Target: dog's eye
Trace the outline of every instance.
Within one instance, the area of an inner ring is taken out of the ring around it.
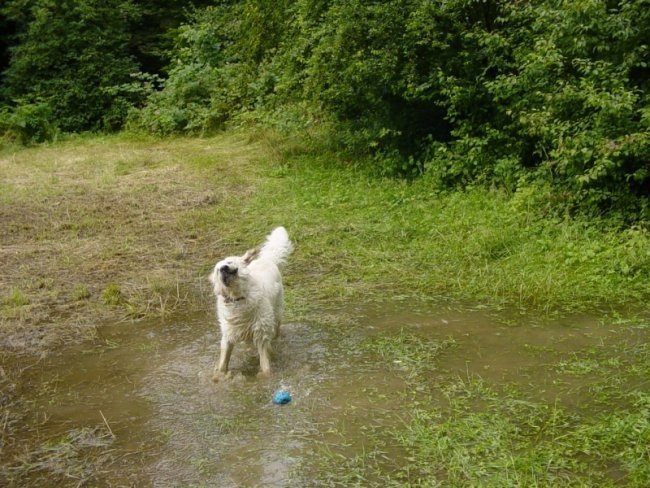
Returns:
[[[234,274],[237,272],[237,268],[233,267],[231,267],[228,265],[224,265],[220,267],[219,271],[223,274]]]

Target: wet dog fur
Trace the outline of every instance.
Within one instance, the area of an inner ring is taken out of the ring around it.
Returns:
[[[259,375],[268,376],[271,372],[270,358],[272,341],[278,334],[283,314],[283,287],[281,274],[279,268],[294,248],[284,227],[278,227],[269,234],[261,248],[248,250],[244,255],[227,257],[216,264],[210,276],[216,300],[217,315],[221,333],[220,356],[214,370],[213,380],[218,381],[229,377],[229,363],[234,346],[239,342],[252,342],[259,354],[260,368]]]

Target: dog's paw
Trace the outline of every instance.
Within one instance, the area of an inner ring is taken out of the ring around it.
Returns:
[[[258,379],[267,379],[271,377],[272,375],[271,371],[264,371],[260,370],[256,375]]]
[[[216,371],[213,373],[212,380],[214,382],[219,382],[228,380],[232,378],[232,374],[230,371],[224,372],[220,371]]]

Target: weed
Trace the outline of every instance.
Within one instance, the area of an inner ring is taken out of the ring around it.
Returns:
[[[63,483],[71,479],[78,480],[78,486],[89,480],[111,460],[110,452],[105,448],[113,442],[113,437],[98,428],[83,428],[73,430],[61,437],[48,440],[37,449],[26,454],[13,466],[8,471],[9,479],[22,480],[28,478],[34,481],[34,486],[49,483]]]
[[[30,302],[26,295],[21,291],[19,289],[13,288],[7,296],[2,300],[2,304],[6,307],[20,307],[28,305]]]
[[[83,285],[76,285],[72,292],[72,299],[75,301],[80,301],[89,299],[91,295],[90,291],[87,286]]]
[[[245,429],[250,428],[251,420],[242,415],[232,417],[228,417],[221,415],[216,415],[211,418],[211,427],[217,431],[221,435],[230,435],[239,436]]]
[[[190,464],[202,475],[207,475],[210,471],[211,468],[214,469],[214,463],[212,459],[206,458],[194,458],[190,460]]]
[[[386,336],[375,338],[365,341],[362,345],[362,349],[377,354],[385,361],[390,361],[390,366],[398,370],[406,371],[409,377],[418,376],[434,367],[436,358],[441,350],[454,346],[455,342],[452,338],[442,342],[420,338],[402,328],[397,336]]]
[[[125,297],[123,292],[119,285],[111,283],[104,288],[101,294],[104,305],[117,306],[123,304],[125,301]]]
[[[9,294],[2,299],[0,310],[0,316],[5,319],[24,320],[27,315],[27,309],[30,304],[29,298],[20,289],[12,288]]]

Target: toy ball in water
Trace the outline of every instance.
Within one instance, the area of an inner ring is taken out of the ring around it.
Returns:
[[[279,405],[283,405],[289,403],[291,400],[291,396],[289,392],[285,390],[277,390],[273,395],[272,400],[274,404]]]

